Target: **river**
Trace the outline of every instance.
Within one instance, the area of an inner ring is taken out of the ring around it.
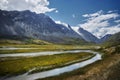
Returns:
[[[16,57],[21,56],[33,56],[31,55],[35,56],[48,55],[58,54],[65,53],[72,53],[85,52],[89,52],[95,54],[95,56],[90,59],[89,59],[85,61],[80,62],[70,65],[63,67],[53,69],[49,70],[36,73],[31,74],[27,74],[30,72],[27,72],[23,74],[20,75],[7,78],[1,78],[0,80],[2,79],[3,80],[34,80],[44,78],[58,75],[63,73],[72,71],[86,66],[95,62],[102,59],[101,56],[101,54],[100,53],[89,50],[72,50],[74,51],[70,50],[72,51],[55,51],[45,52],[31,53],[30,54],[26,53],[15,54],[1,54],[0,57],[2,55],[2,57],[14,57],[18,56]]]

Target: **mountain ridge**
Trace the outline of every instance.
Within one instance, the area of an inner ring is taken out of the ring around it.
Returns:
[[[82,29],[84,28],[78,27],[72,27],[73,30],[81,36],[82,36],[83,39],[89,42],[92,42],[99,43],[100,41],[98,38],[91,33],[86,30]]]
[[[114,34],[107,39],[103,44],[103,45],[107,47],[120,46],[120,32],[119,32],[115,34]]]
[[[73,43],[75,39],[75,41],[86,43],[87,42],[98,43],[101,41],[91,33],[87,31],[82,28],[79,27],[79,28],[75,30],[75,28],[74,28],[69,25],[67,27],[61,24],[54,23],[56,22],[54,21],[48,16],[42,13],[38,14],[37,14],[34,12],[28,11],[30,10],[22,11],[10,11],[0,10],[0,18],[3,20],[0,20],[0,35],[3,36],[1,35],[8,36],[12,35],[15,36],[24,36],[32,38],[44,40],[49,42],[58,43],[70,43],[72,41]]]
[[[51,42],[61,43],[65,41],[69,41],[69,39],[75,38],[77,39],[81,39],[79,40],[84,41],[84,39],[75,32],[60,24],[56,24],[50,17],[44,14],[37,14],[33,12],[27,11],[29,10],[25,11],[20,11],[22,12],[16,11],[4,11],[0,10],[0,17],[2,20],[0,22],[0,35],[7,35],[5,36],[12,35],[23,36],[35,38],[40,39]]]

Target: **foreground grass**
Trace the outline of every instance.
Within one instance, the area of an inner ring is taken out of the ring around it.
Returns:
[[[26,72],[34,68],[38,68],[36,69],[40,71],[41,70],[49,69],[62,66],[66,64],[66,63],[70,63],[66,65],[68,65],[76,62],[75,61],[79,62],[78,61],[78,60],[81,61],[87,58],[89,58],[94,55],[90,53],[86,53],[82,52],[84,53],[79,53],[75,54],[73,53],[69,54],[65,53],[67,54],[62,54],[50,55],[46,56],[32,57],[28,57],[24,58],[26,57],[18,58],[1,58],[0,61],[0,75],[2,76],[10,74],[8,75],[14,75]],[[46,67],[48,68],[43,68]],[[48,67],[49,66],[51,67]]]

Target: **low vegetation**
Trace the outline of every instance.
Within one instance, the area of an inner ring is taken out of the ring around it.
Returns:
[[[14,53],[18,53],[33,52],[48,51],[55,51],[68,50],[72,50],[87,49],[94,49],[97,47],[93,45],[82,45],[84,46],[78,45],[63,45],[49,44],[44,45],[32,44],[7,44],[3,43],[5,44],[0,44],[1,49],[4,48],[34,48],[32,49],[22,49],[8,50],[0,50],[0,54]]]
[[[111,36],[108,40],[104,42],[102,46],[106,48],[111,47],[115,46],[113,47],[120,45],[120,32],[117,33]]]
[[[120,67],[119,69],[120,65],[120,56],[119,54],[115,54],[113,55],[112,53],[112,56],[110,55],[106,57],[101,60],[87,66],[73,71],[64,73],[65,74],[61,74],[57,76],[51,77],[40,79],[37,80],[120,80],[120,75],[119,77],[120,71]]]
[[[94,55],[90,53],[79,53],[75,54],[73,53],[69,54],[65,53],[67,54],[62,54],[50,55],[46,56],[32,57],[26,57],[18,58],[20,57],[16,58],[1,58],[0,61],[0,74],[1,76],[9,74],[9,75],[13,75],[23,73],[28,71],[34,68],[37,68],[37,72],[39,69],[39,71],[47,69],[52,68],[63,66],[67,63],[70,63],[66,65],[68,65],[76,62],[76,59],[78,63],[78,59],[80,61],[82,61],[87,58],[89,58]],[[43,68],[46,67],[48,68]]]

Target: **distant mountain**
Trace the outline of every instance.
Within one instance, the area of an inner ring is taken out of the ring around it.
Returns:
[[[83,38],[71,29],[69,25],[67,26],[69,27],[65,27],[65,26],[60,24],[56,24],[50,17],[44,14],[37,14],[33,12],[27,11],[20,11],[22,12],[16,11],[6,11],[0,10],[0,35],[3,36],[24,36],[32,38],[40,39],[45,40],[51,42],[59,43],[63,43],[68,41],[72,39],[78,39],[84,42],[85,42]]]
[[[104,42],[104,45],[108,47],[120,45],[120,32],[117,33],[113,35],[107,40]]]
[[[76,27],[72,27],[73,30],[77,33],[85,40],[89,42],[93,42],[98,43],[101,41],[99,39],[89,32],[83,29],[84,28]]]
[[[112,35],[113,34],[108,34],[106,35],[100,39],[100,43],[101,43],[109,39]]]

